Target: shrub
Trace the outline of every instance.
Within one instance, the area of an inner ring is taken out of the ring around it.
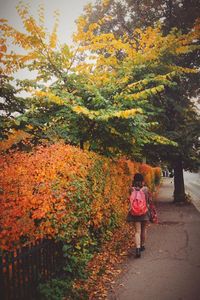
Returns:
[[[113,160],[88,151],[84,151],[72,146],[59,143],[46,147],[40,147],[29,153],[15,152],[0,156],[0,191],[1,203],[0,212],[1,216],[0,225],[0,249],[7,250],[21,246],[39,238],[47,237],[64,241],[63,252],[67,262],[63,269],[70,279],[65,288],[76,278],[86,278],[85,267],[93,254],[100,249],[102,243],[110,237],[115,228],[123,225],[128,208],[129,189],[134,173],[139,171],[144,175],[146,183],[152,188],[159,180],[159,168],[153,168],[145,164],[135,163],[125,159]],[[48,290],[56,286],[56,281],[49,285],[44,285],[42,290],[48,294]]]

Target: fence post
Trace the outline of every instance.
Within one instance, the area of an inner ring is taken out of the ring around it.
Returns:
[[[12,251],[13,252],[6,251],[3,253],[0,252],[0,296],[1,300],[24,300],[31,299],[29,300],[37,299],[36,289],[39,282],[44,282],[57,275],[57,271],[62,267],[62,247],[60,247],[60,243],[50,240],[40,240],[28,246]]]
[[[5,288],[4,283],[3,268],[3,258],[1,253],[0,258],[0,288],[2,299],[5,300]]]

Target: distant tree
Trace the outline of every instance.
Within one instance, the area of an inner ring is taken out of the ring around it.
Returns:
[[[0,100],[1,98],[0,105],[0,139],[3,139],[7,137],[11,131],[9,130],[16,127],[17,125],[15,121],[16,117],[19,115],[24,113],[27,107],[27,105],[24,98],[22,97],[17,96],[18,90],[18,89],[13,86],[12,81],[12,77],[2,75],[0,79]]]
[[[162,23],[164,31],[168,32],[175,27],[179,29],[184,33],[187,33],[193,26],[196,19],[199,18],[199,13],[200,5],[198,0],[123,0],[125,1],[117,0],[97,0],[94,5],[88,4],[85,8],[84,15],[88,20],[88,24],[92,23],[96,23],[105,16],[109,17],[106,20],[98,30],[105,33],[111,32],[118,36],[122,36],[125,32],[131,36],[134,29],[139,28],[143,29],[149,26],[153,26],[158,22]]]

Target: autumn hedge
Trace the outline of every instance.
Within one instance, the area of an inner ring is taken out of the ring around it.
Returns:
[[[122,159],[116,161],[103,157],[91,152],[81,150],[72,146],[61,144],[56,144],[51,146],[38,148],[34,152],[28,153],[18,152],[2,155],[0,161],[0,184],[1,188],[0,225],[1,229],[0,233],[1,249],[10,249],[42,237],[57,237],[65,239],[68,243],[73,244],[77,249],[92,246],[100,241],[103,237],[107,236],[112,229],[123,222],[127,211],[127,202],[128,192],[132,176],[137,170],[144,174],[147,183],[152,189],[155,181],[160,175],[160,169]]]

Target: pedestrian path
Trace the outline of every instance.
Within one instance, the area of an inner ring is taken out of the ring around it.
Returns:
[[[133,255],[128,257],[122,266],[123,270],[113,287],[108,296],[108,300],[200,300],[200,214],[193,205],[176,205],[172,203],[173,186],[170,179],[165,178],[159,192],[157,206],[159,218],[159,224],[151,224],[148,231],[148,237],[146,245],[146,249],[142,254],[142,258],[136,259]]]

